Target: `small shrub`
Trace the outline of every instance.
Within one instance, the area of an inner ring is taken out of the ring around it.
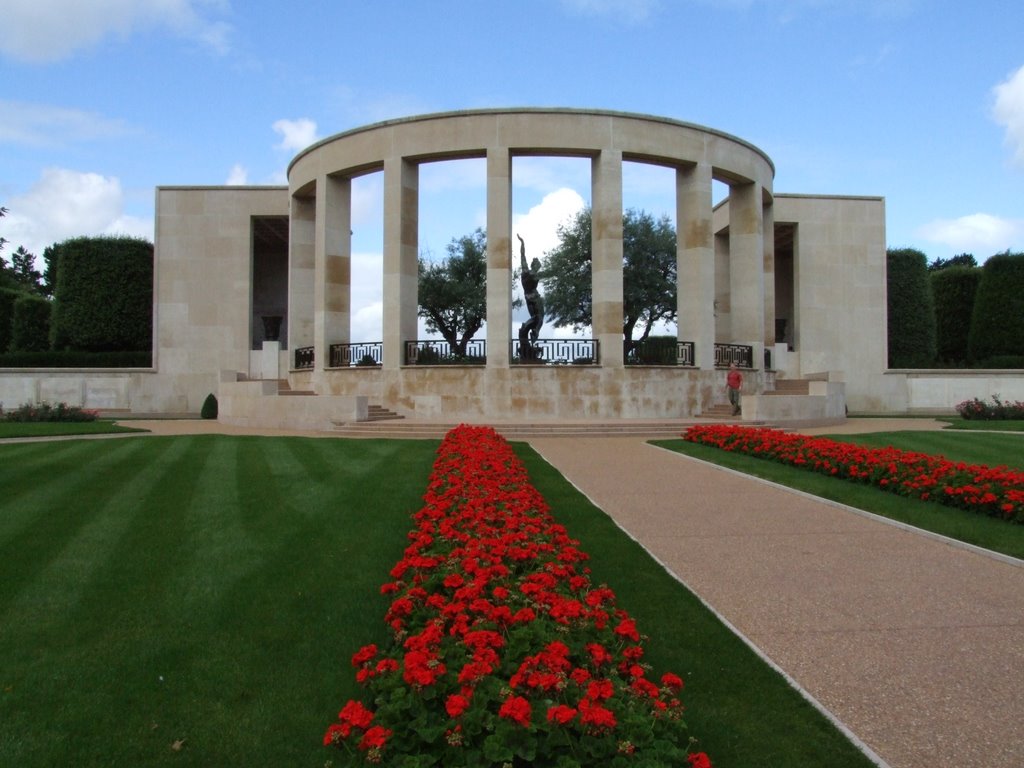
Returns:
[[[202,419],[216,419],[218,416],[218,403],[217,399],[213,393],[209,393],[203,403],[200,414]]]
[[[77,406],[71,406],[63,402],[52,405],[45,402],[36,404],[28,403],[19,406],[16,410],[4,412],[0,404],[0,418],[9,422],[86,422],[95,421],[98,416],[97,411],[83,409]]]
[[[993,395],[991,404],[975,398],[959,403],[956,407],[958,414],[966,420],[989,420],[1024,419],[1024,401],[1002,401],[998,395]]]

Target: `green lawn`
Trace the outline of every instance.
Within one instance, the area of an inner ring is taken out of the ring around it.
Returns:
[[[877,514],[956,539],[1019,558],[1024,558],[1024,526],[975,514],[934,503],[907,499],[879,489],[754,457],[741,455],[680,440],[655,441],[657,445],[828,499]],[[878,447],[888,446],[945,456],[952,460],[1024,468],[1024,436],[1005,434],[934,431],[908,431],[849,435],[828,435],[832,439]]]
[[[90,422],[16,422],[0,421],[0,439],[10,438],[64,436],[69,435],[73,436],[99,434],[145,432],[143,429],[120,426],[109,420],[98,420]]]
[[[420,507],[437,442],[203,436],[0,445],[0,628],[0,766],[320,766],[343,757],[320,746],[323,731],[344,702],[357,693],[349,658],[361,645],[383,641],[385,600],[377,590],[406,545],[411,513]],[[841,735],[700,606],[699,602],[527,447],[519,446],[539,490],[592,557],[595,578],[610,584],[650,638],[649,658],[656,668],[677,671],[687,677],[688,722],[718,767],[762,765],[802,767],[871,765]]]
[[[1024,420],[967,420],[957,417],[942,417],[937,420],[949,423],[949,429],[983,431],[1001,431],[1024,432]]]

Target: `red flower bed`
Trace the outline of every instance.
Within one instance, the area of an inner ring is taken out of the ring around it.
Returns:
[[[1024,522],[1024,473],[1003,467],[994,468],[951,461],[942,457],[891,448],[876,449],[764,428],[752,428],[727,425],[691,426],[683,436],[686,440],[802,468],[875,486],[904,496],[936,502],[1019,523]]]
[[[354,762],[383,763],[389,766],[632,766],[711,766],[705,753],[693,753],[678,696],[684,682],[671,672],[649,681],[641,633],[607,586],[590,583],[585,554],[552,517],[545,502],[529,482],[524,467],[504,440],[491,428],[460,426],[445,435],[406,552],[380,590],[393,598],[385,618],[394,636],[386,649],[366,645],[351,658],[357,679],[366,689],[365,701],[348,701],[323,740],[346,750]]]

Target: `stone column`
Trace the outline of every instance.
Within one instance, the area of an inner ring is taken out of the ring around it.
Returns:
[[[623,343],[623,267],[622,152],[614,150],[602,150],[592,161],[592,314],[593,334],[600,344],[600,360],[603,367],[622,368],[624,364]]]
[[[776,313],[775,298],[775,260],[774,237],[774,209],[770,201],[766,201],[763,206],[763,261],[764,283],[764,336],[763,341],[766,349],[771,350],[774,356],[775,342],[775,317]],[[755,365],[764,365],[763,355],[760,360],[755,360]],[[775,362],[773,358],[771,367],[775,367]]]
[[[714,313],[715,285],[715,257],[712,212],[712,172],[709,164],[698,164],[693,166],[680,168],[676,171],[677,241],[677,312],[679,341],[694,341],[696,368],[714,369],[715,317]]]
[[[753,367],[762,368],[765,331],[763,216],[762,190],[758,183],[731,184],[729,212],[729,227],[731,330],[731,340],[735,343],[753,346]]]
[[[512,303],[511,267],[512,239],[511,231],[512,201],[511,155],[507,148],[492,148],[487,151],[487,325],[486,333],[487,345],[487,366],[493,368],[507,368],[510,362],[509,351],[512,334]]]
[[[350,334],[351,246],[351,181],[347,178],[325,176],[318,179],[319,193],[316,200],[316,232],[315,257],[317,277],[314,294],[314,332],[316,356],[315,367],[318,371],[329,366],[329,345],[335,343],[348,343]]]
[[[295,367],[295,350],[301,347],[313,346],[315,342],[314,323],[315,245],[316,200],[314,196],[292,198],[289,229],[288,333],[290,368]]]
[[[418,282],[418,164],[401,157],[391,157],[384,161],[383,311],[383,368],[398,368],[404,363],[404,342],[415,340],[417,332]]]

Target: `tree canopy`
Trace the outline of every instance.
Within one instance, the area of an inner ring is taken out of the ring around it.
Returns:
[[[439,334],[450,344],[453,354],[465,356],[467,343],[482,326],[486,319],[486,233],[481,227],[471,233],[454,239],[446,246],[447,257],[437,262],[430,262],[421,255],[418,261],[418,292],[419,302],[418,315],[424,319],[428,331]]]
[[[677,288],[676,233],[667,215],[657,219],[647,212],[630,209],[623,213],[623,298],[624,302],[623,335],[625,341],[633,342],[635,333],[640,332],[635,341],[645,340],[657,322],[675,320]],[[589,207],[581,210],[571,219],[558,227],[559,245],[546,254],[541,285],[543,290],[547,314],[555,326],[572,326],[576,331],[592,324],[592,256],[591,247],[592,215]]]

